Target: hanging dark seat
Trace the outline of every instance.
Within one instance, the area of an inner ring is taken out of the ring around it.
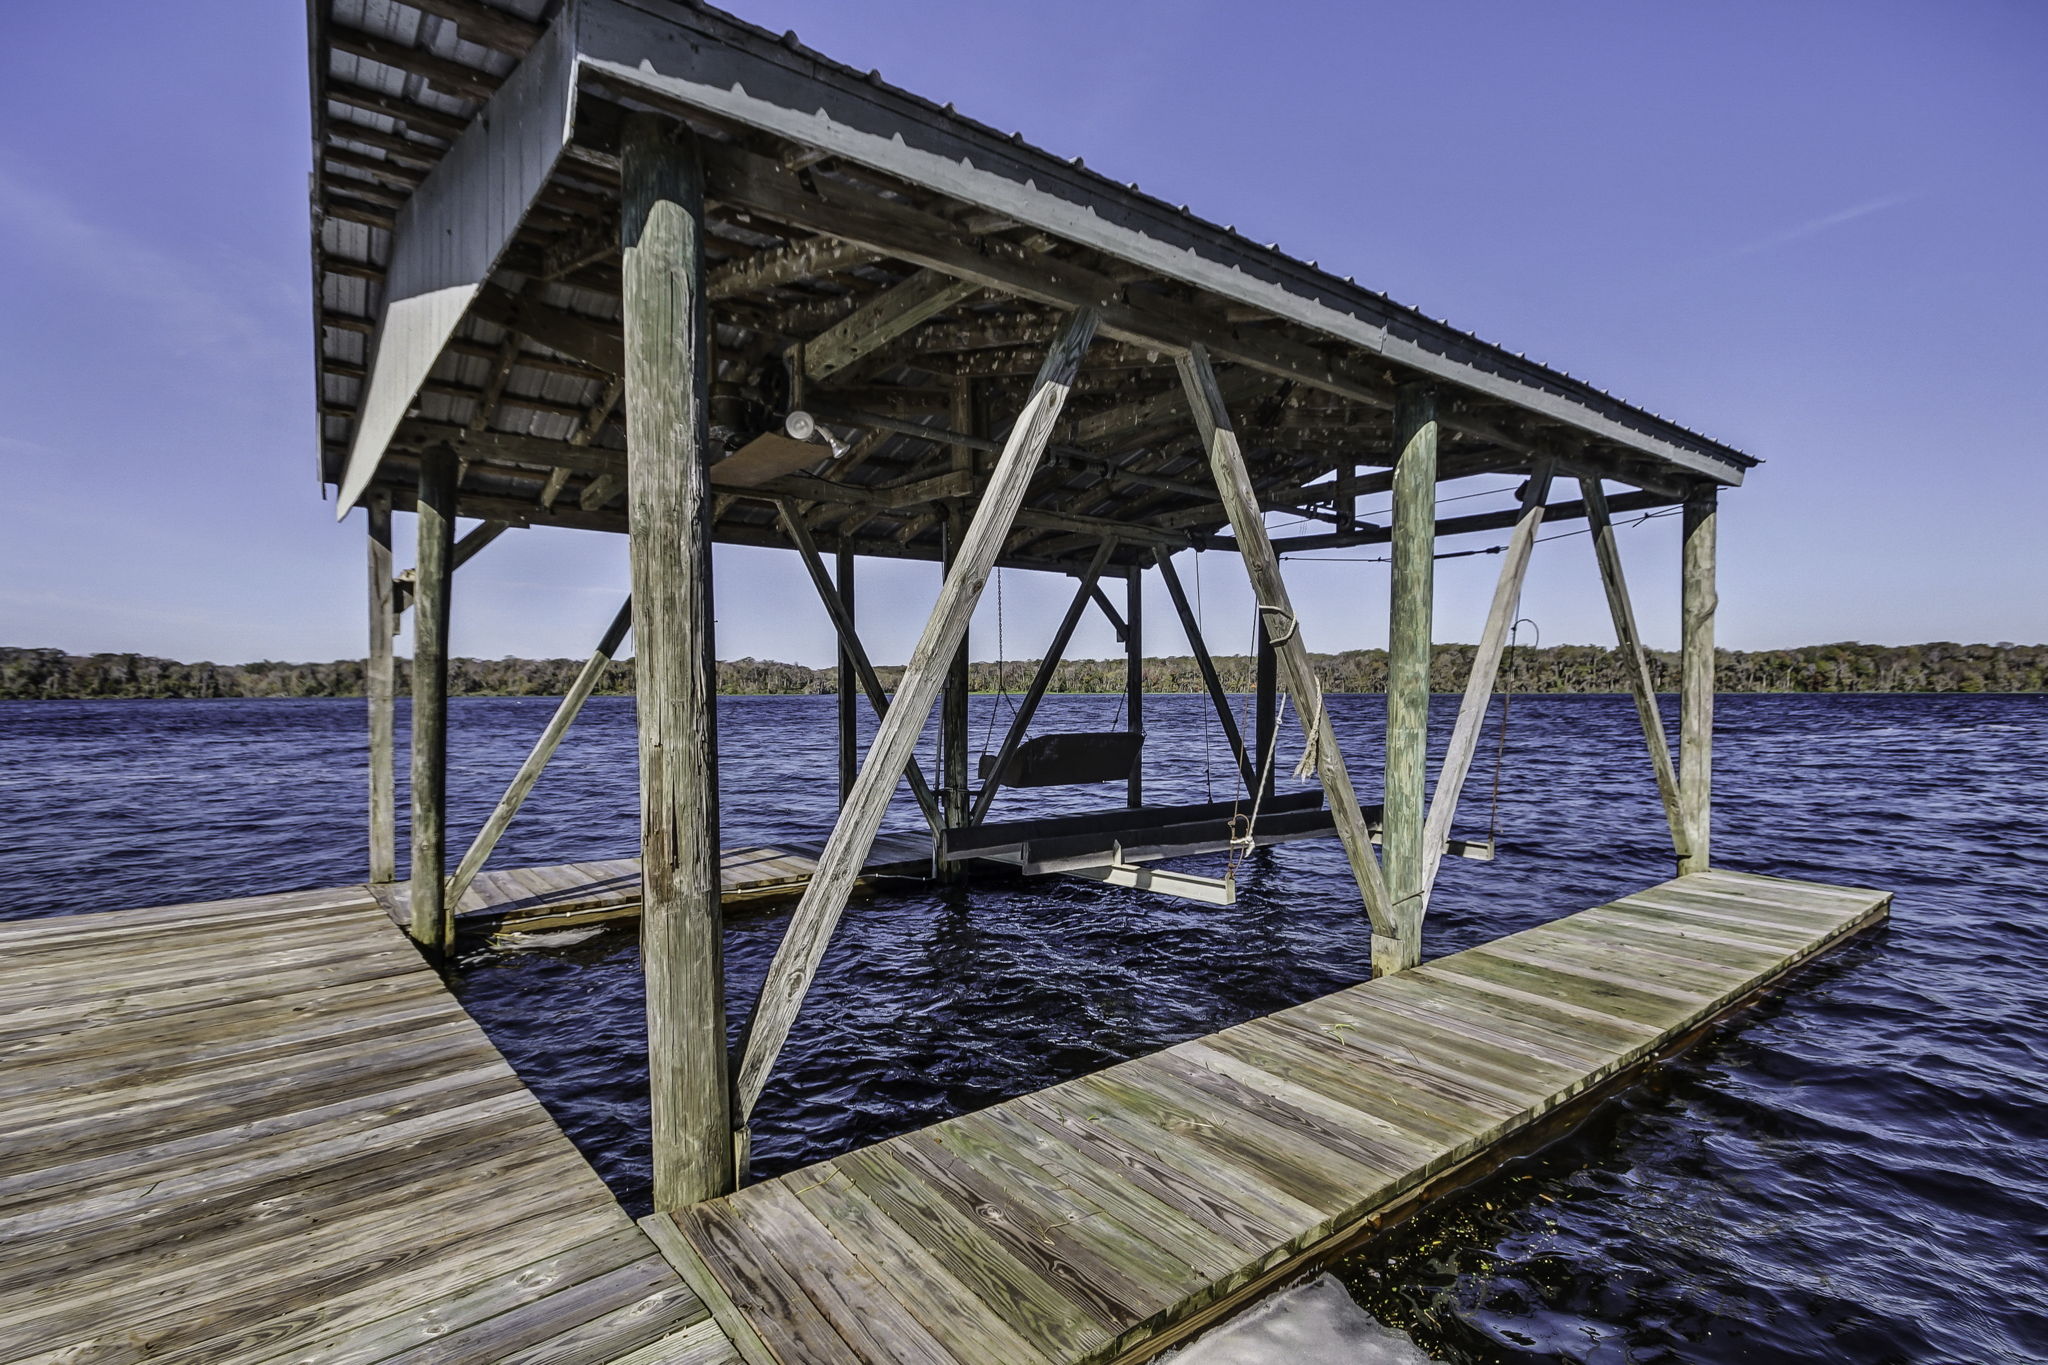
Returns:
[[[1145,733],[1139,731],[1118,730],[1094,732],[1057,732],[1032,737],[1017,746],[1000,778],[1006,787],[1035,787],[1095,783],[1127,780],[1140,758]],[[985,782],[994,775],[996,756],[981,754],[978,775]]]

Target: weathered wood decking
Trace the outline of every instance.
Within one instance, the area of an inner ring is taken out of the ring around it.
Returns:
[[[640,861],[636,858],[479,872],[453,909],[459,923],[488,923],[501,932],[551,930],[638,916],[641,903]],[[728,906],[800,895],[816,868],[820,846],[799,841],[723,850],[721,854],[721,900]],[[878,839],[864,869],[865,874],[930,866],[930,838],[892,835]],[[395,921],[405,923],[409,912],[409,883],[391,882],[368,887]]]
[[[364,887],[0,924],[0,1362],[187,1363],[572,1362],[701,1365],[734,1359],[716,1324]]]
[[[1888,894],[1713,871],[1685,877],[1562,920],[750,1187],[728,1197],[642,1222],[703,1296],[749,1362],[1000,1362],[1033,1365],[1139,1357],[1385,1216],[1423,1186],[1637,1064],[1657,1056],[1793,967],[1886,916]]]

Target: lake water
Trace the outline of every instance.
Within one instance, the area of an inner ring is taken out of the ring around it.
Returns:
[[[1716,856],[1734,869],[1895,889],[1894,921],[1598,1112],[1570,1137],[1449,1198],[1336,1271],[1356,1301],[1435,1358],[1457,1361],[2048,1361],[2048,697],[1726,696],[1719,703]],[[888,889],[849,910],[756,1117],[757,1169],[770,1174],[1332,991],[1367,974],[1370,935],[1332,840],[1264,850],[1241,873],[1238,905],[1210,908],[1077,882]],[[0,702],[0,917],[49,915],[341,884],[363,876],[360,701]],[[1587,907],[1670,875],[1666,838],[1631,705],[1622,697],[1519,697],[1514,704],[1500,805],[1498,862],[1447,861],[1425,936],[1432,957]],[[457,992],[630,1208],[647,1201],[645,1062],[637,947],[629,928],[563,950],[468,952],[454,976]],[[820,835],[835,805],[831,698],[734,698],[720,709],[725,844]],[[499,852],[499,866],[633,855],[638,824],[631,701],[594,699]],[[548,699],[457,699],[452,706],[452,825],[458,842],[475,830],[553,707]],[[1156,800],[1227,799],[1234,783],[1205,700],[1149,698],[1147,781]],[[726,942],[732,999],[750,999],[786,921],[786,907],[736,916]],[[1361,790],[1375,791],[1379,697],[1329,699]],[[1037,729],[1101,728],[1115,722],[1116,698],[1049,697]],[[1107,788],[1007,794],[997,812],[1116,804]],[[1492,741],[1468,786],[1463,829],[1486,830]],[[974,699],[977,742],[1002,703]],[[1439,745],[1456,699],[1438,698]]]

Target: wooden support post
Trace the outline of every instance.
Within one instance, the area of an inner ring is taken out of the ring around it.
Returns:
[[[1176,363],[1191,408],[1262,615],[1275,626],[1274,643],[1341,841],[1373,928],[1373,971],[1376,976],[1409,965],[1395,954],[1398,943],[1383,875],[1316,679],[1310,656],[1264,523],[1260,507],[1206,349],[1196,343]]]
[[[1425,805],[1432,632],[1437,446],[1435,395],[1426,386],[1410,384],[1397,392],[1391,552],[1392,557],[1383,823],[1386,877],[1399,929],[1401,966],[1418,965],[1426,880]]]
[[[808,571],[834,625],[842,654],[847,660],[855,681],[865,692],[878,718],[886,716],[890,700],[858,637],[852,613],[843,606],[831,580],[827,578],[820,553],[793,500],[781,499],[776,504],[781,523]],[[923,815],[935,836],[943,829],[940,803],[914,758],[905,765],[904,772]],[[850,727],[842,728],[842,751],[852,745]]]
[[[409,929],[416,942],[435,955],[445,954],[453,945],[453,921],[444,896],[448,650],[453,533],[456,501],[456,457],[443,446],[424,451],[419,464],[416,506],[417,539],[412,677],[411,746],[411,846],[409,872]]]
[[[1155,551],[1155,557],[1197,666],[1248,795],[1257,789],[1253,757],[1246,749],[1235,715],[1216,669],[1199,622],[1167,550],[1160,546]]]
[[[947,662],[940,711],[939,745],[940,789],[944,826],[954,829],[969,823],[970,782],[969,763],[970,734],[968,712],[970,685],[968,650],[965,633],[961,644]],[[965,511],[956,504],[946,509],[944,528],[944,565],[948,574],[958,558],[968,525]]]
[[[621,159],[622,290],[631,567],[637,626],[636,672],[642,811],[643,913],[641,936],[647,1000],[655,1209],[671,1210],[728,1192],[735,1187],[735,1150],[726,1049],[716,770],[716,710],[706,418],[709,328],[703,289],[703,168],[694,136],[682,123],[636,112],[626,118]]]
[[[1507,545],[1486,621],[1471,666],[1461,704],[1431,798],[1424,827],[1422,901],[1425,910],[1444,855],[1462,791],[1476,752],[1507,641],[1517,618],[1520,598],[1552,479],[1552,466],[1546,459],[1536,464],[1522,490],[1521,513]]]
[[[1681,874],[1706,871],[1710,866],[1712,734],[1715,693],[1715,618],[1718,602],[1716,582],[1716,529],[1717,489],[1708,484],[1686,498],[1683,515],[1680,793],[1688,842],[1678,867]]]
[[[632,622],[632,601],[630,596],[619,610],[592,655],[587,660],[492,813],[471,844],[445,889],[445,900],[451,916],[530,793],[562,739],[610,665]]]
[[[778,1056],[854,884],[868,856],[904,763],[909,762],[943,684],[944,675],[1042,458],[1099,319],[1093,309],[1081,309],[1067,320],[1041,367],[1020,417],[1015,421],[891,705],[796,910],[770,968],[747,1027],[736,1090],[740,1114],[750,1113]]]
[[[855,690],[859,685],[847,640],[857,640],[856,622],[854,553],[850,545],[842,543],[836,553],[833,595],[847,624],[846,629],[836,631],[839,641],[837,661],[837,746],[840,804],[842,808],[850,794],[858,764],[858,702]]]
[[[954,828],[969,824],[970,782],[969,760],[970,624],[948,666],[940,710],[939,754],[940,784],[945,827]],[[944,508],[943,543],[944,569],[949,572],[958,555],[970,521],[964,499],[949,499]],[[972,379],[956,379],[951,394],[951,420],[953,429],[965,433],[977,432],[975,394]],[[968,446],[954,445],[951,452],[952,469],[973,474],[974,451]],[[964,876],[964,866],[950,865],[943,870],[953,877]]]
[[[1276,787],[1273,756],[1278,717],[1277,657],[1264,614],[1259,612],[1255,617],[1254,642],[1254,746],[1256,775],[1251,785],[1251,791],[1270,795]]]
[[[1648,749],[1676,855],[1682,867],[1688,854],[1689,842],[1678,782],[1647,654],[1638,629],[1602,481],[1591,475],[1579,478],[1591,536],[1620,650],[1625,654],[1630,687]]]
[[[1010,726],[973,803],[967,822],[975,826],[983,822],[1040,702],[1054,676],[1073,633],[1090,600],[1091,594],[1118,542],[1112,537],[1103,540],[1085,573],[1027,689],[1020,700]]]
[[[395,796],[395,671],[394,637],[398,627],[393,574],[392,509],[389,489],[376,488],[367,496],[369,605],[365,686],[368,716],[368,844],[369,882],[388,883],[396,881]]]
[[[1144,705],[1145,695],[1143,625],[1142,568],[1134,563],[1127,572],[1127,601],[1125,617],[1126,706],[1127,729],[1141,735],[1144,731]],[[1127,782],[1127,805],[1134,809],[1144,806],[1142,744]]]

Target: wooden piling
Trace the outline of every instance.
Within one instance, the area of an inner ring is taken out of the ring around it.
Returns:
[[[636,674],[642,807],[643,959],[646,980],[655,1208],[684,1207],[734,1188],[735,1162],[726,1053],[718,855],[715,686],[706,419],[709,331],[703,287],[703,168],[694,136],[683,124],[657,115],[636,113],[626,118],[622,154],[621,262],[632,580],[637,629]]]
[[[1128,569],[1125,618],[1126,710],[1127,728],[1136,734],[1144,732],[1144,668],[1142,568],[1135,564]],[[1127,782],[1127,805],[1134,809],[1143,806],[1143,751],[1141,747]]]
[[[368,880],[376,885],[396,881],[395,798],[395,663],[394,638],[398,626],[393,567],[391,494],[387,489],[376,489],[365,498],[368,521],[368,645],[365,674],[368,732]]]
[[[409,926],[414,940],[434,954],[444,954],[453,944],[453,918],[444,895],[448,649],[453,538],[457,490],[457,457],[443,445],[421,453],[416,500],[417,543],[414,594],[414,627],[412,668]]]
[[[1391,546],[1391,581],[1383,842],[1385,875],[1400,936],[1400,966],[1420,963],[1420,931],[1427,872],[1424,830],[1432,633],[1437,437],[1435,395],[1424,385],[1406,385],[1397,393]]]
[[[939,744],[941,796],[946,827],[959,827],[969,823],[970,797],[969,747],[970,639],[966,633],[949,663],[941,700]],[[951,571],[968,528],[970,511],[964,499],[951,499],[945,506],[942,573]],[[972,378],[957,378],[951,387],[950,418],[953,431],[978,435],[976,393]],[[950,448],[953,470],[973,474],[974,450],[965,444]],[[959,869],[947,868],[949,875],[958,875]]]
[[[1686,499],[1683,512],[1680,794],[1688,840],[1679,865],[1680,875],[1710,870],[1712,740],[1715,681],[1716,549],[1717,489],[1704,484]]]
[[[839,645],[837,659],[837,750],[840,806],[844,804],[851,790],[858,767],[858,680],[849,650],[843,637]],[[834,592],[848,623],[856,621],[854,553],[849,545],[842,543],[835,554]]]
[[[1252,757],[1247,753],[1236,718],[1217,672],[1202,629],[1167,549],[1159,546],[1155,551],[1155,559],[1187,639],[1192,654],[1247,793],[1256,789],[1256,778]]]

